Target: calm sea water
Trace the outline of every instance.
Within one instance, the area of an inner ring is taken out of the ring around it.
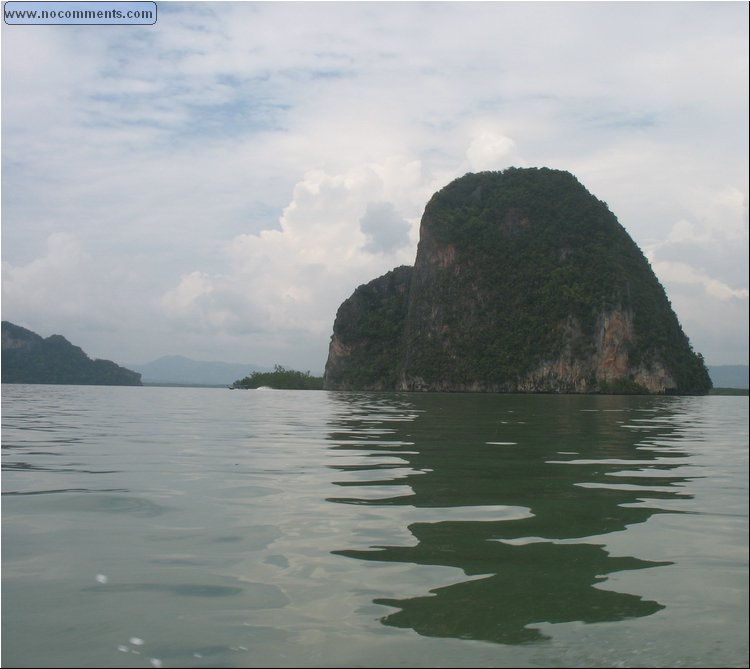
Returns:
[[[748,397],[612,397],[343,393],[206,389],[4,385],[2,389],[2,663],[8,667],[392,667],[473,666],[514,667],[748,667]]]

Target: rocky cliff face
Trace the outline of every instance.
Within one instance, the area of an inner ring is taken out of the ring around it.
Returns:
[[[359,288],[338,310],[325,375],[326,388],[517,392],[607,392],[704,393],[711,385],[701,357],[692,351],[663,290],[642,253],[603,202],[594,198],[570,173],[546,169],[513,169],[463,176],[436,193],[425,208],[414,269],[403,267]]]
[[[629,349],[636,339],[633,323],[634,318],[633,311],[617,310],[599,313],[596,320],[593,354],[587,357],[575,356],[573,352],[583,336],[580,326],[573,321],[564,331],[562,353],[558,358],[542,362],[525,376],[518,385],[518,390],[524,392],[546,391],[582,393],[608,391],[646,391],[653,394],[663,394],[677,390],[677,383],[660,360],[652,360],[650,365],[642,363],[635,365],[630,364]]]

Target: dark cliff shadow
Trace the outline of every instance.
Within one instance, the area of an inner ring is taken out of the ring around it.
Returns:
[[[685,454],[676,447],[680,429],[672,419],[680,398],[483,395],[342,394],[335,396],[343,408],[331,428],[332,449],[358,452],[373,464],[331,465],[339,473],[334,482],[348,492],[328,501],[377,507],[396,505],[430,510],[435,522],[411,522],[407,528],[416,541],[414,546],[372,546],[368,550],[340,549],[333,553],[362,560],[448,566],[461,569],[470,579],[433,590],[421,597],[374,599],[375,603],[400,609],[382,618],[382,624],[413,629],[420,634],[508,643],[532,642],[546,638],[534,625],[539,623],[604,622],[651,615],[664,607],[657,602],[606,588],[606,574],[672,564],[609,554],[601,537],[665,512],[666,501],[686,496],[682,488],[687,479],[670,472],[684,465]],[[384,485],[404,487],[404,494],[373,500],[365,488]],[[408,470],[381,457],[385,454],[408,462]],[[461,507],[461,520],[451,519],[451,507]]]

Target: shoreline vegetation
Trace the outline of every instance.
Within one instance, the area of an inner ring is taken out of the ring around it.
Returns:
[[[255,389],[263,387],[281,390],[293,389],[298,390],[323,390],[323,377],[315,377],[308,371],[304,372],[286,369],[280,365],[274,365],[274,372],[262,372],[256,371],[232,384],[229,389]]]
[[[228,389],[255,389],[262,388],[278,390],[323,390],[324,378],[311,375],[310,371],[303,372],[295,370],[289,370],[277,364],[272,372],[264,372],[256,371],[232,384]],[[750,391],[746,388],[716,387],[709,391],[708,395],[737,396],[748,396]],[[603,394],[632,394],[627,392],[619,393],[600,393]]]

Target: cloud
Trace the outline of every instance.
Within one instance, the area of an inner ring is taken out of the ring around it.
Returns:
[[[670,277],[664,282],[672,305],[695,350],[702,353],[709,364],[747,364],[747,344],[750,333],[748,326],[750,319],[749,301],[746,294],[738,296],[731,294],[735,289],[720,284],[713,286],[710,279],[691,280],[689,271],[686,277],[680,277],[675,281]]]
[[[720,186],[714,189],[702,188],[685,196],[689,213],[673,223],[664,237],[646,246],[645,252],[659,278],[668,285],[678,283],[701,285],[708,295],[720,300],[748,299],[748,272],[747,259],[748,237],[748,219],[747,196],[736,186]]]
[[[472,140],[466,153],[472,171],[496,170],[505,168],[510,165],[509,158],[515,147],[515,142],[510,138],[499,133],[483,132]]]
[[[343,173],[332,174],[322,170],[310,171],[295,185],[292,199],[284,209],[278,221],[278,228],[237,235],[226,245],[224,269],[221,273],[207,273],[196,270],[183,275],[177,285],[165,292],[161,299],[167,317],[175,323],[191,323],[193,328],[213,329],[226,335],[236,347],[241,338],[247,349],[270,354],[280,338],[304,342],[305,353],[314,348],[318,360],[324,361],[336,311],[339,305],[358,284],[367,282],[398,265],[413,262],[417,237],[418,217],[408,220],[397,213],[395,201],[408,212],[417,213],[422,205],[411,195],[422,191],[424,178],[418,163],[393,160],[386,163],[359,165]]]
[[[606,202],[653,263],[696,347],[710,359],[738,345],[747,273],[747,7],[742,3],[551,3],[301,3],[165,3],[157,25],[143,30],[3,26],[3,314],[43,333],[53,328],[105,355],[144,360],[168,353],[322,368],[336,307],[359,285],[414,257],[421,211],[434,192],[467,171],[543,165],[572,171],[592,193]]]
[[[701,286],[708,296],[724,301],[734,299],[747,300],[750,294],[747,288],[733,288],[720,280],[710,276],[692,266],[685,263],[661,261],[652,261],[652,267],[662,281],[668,284],[685,284]]]
[[[81,315],[85,310],[85,303],[81,298],[82,294],[90,293],[93,286],[86,275],[92,264],[92,257],[84,251],[80,242],[69,234],[55,233],[47,239],[45,255],[24,266],[15,267],[7,263],[3,265],[3,297],[4,307],[12,309],[22,308],[37,312],[45,310],[50,302],[54,303],[57,311],[74,316]]]
[[[178,284],[174,289],[167,291],[161,299],[161,303],[168,317],[182,323],[190,330],[209,331],[226,327],[233,318],[233,313],[214,298],[217,291],[216,282],[207,274],[196,270],[186,275],[182,276]]]
[[[142,268],[143,257],[134,256],[127,259],[100,256],[92,252],[87,243],[69,232],[52,233],[46,240],[44,254],[24,264],[2,263],[2,298],[3,318],[27,327],[43,335],[62,334],[94,357],[112,358],[119,350],[128,350],[127,341],[144,335],[151,325],[158,322],[158,311],[153,311],[149,300],[143,298],[154,290]],[[117,347],[108,346],[107,341],[116,341]]]
[[[364,250],[372,253],[385,252],[391,252],[407,245],[410,241],[409,235],[410,229],[409,223],[398,214],[392,202],[368,202],[364,215],[360,219],[360,229],[367,238],[367,243],[363,246]]]

